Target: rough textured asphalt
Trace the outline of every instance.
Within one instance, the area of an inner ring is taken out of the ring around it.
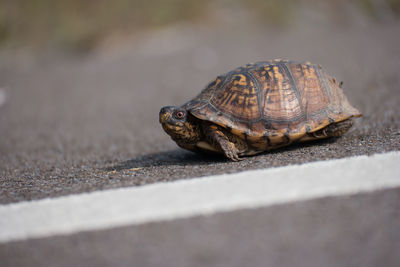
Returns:
[[[4,266],[179,266],[333,266],[380,266],[393,267],[398,266],[398,252],[400,248],[400,191],[399,188],[338,198],[324,198],[251,210],[245,210],[164,222],[159,222],[136,226],[123,227],[109,230],[81,233],[72,235],[30,240],[22,242],[12,242],[0,245],[0,257]]]
[[[118,45],[106,46],[89,56],[68,58],[62,56],[40,59],[23,55],[0,54],[0,87],[2,98],[0,109],[0,204],[111,188],[145,184],[250,169],[278,166],[355,155],[376,153],[400,149],[400,21],[393,20],[376,23],[359,16],[352,16],[338,24],[320,16],[309,15],[305,10],[305,15],[293,27],[279,31],[254,24],[237,24],[233,21],[206,26],[178,25],[157,32],[146,34]],[[181,104],[195,95],[215,76],[245,63],[275,58],[285,58],[321,64],[329,73],[344,81],[344,87],[351,103],[365,114],[343,138],[294,146],[249,158],[234,164],[220,157],[207,157],[180,150],[165,134],[158,123],[158,113],[161,106]]]

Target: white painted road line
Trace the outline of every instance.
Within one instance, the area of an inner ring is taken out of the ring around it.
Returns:
[[[9,204],[0,206],[0,242],[4,242],[39,237],[44,237],[61,234],[69,234],[85,230],[96,230],[143,223],[202,215],[245,208],[256,208],[276,204],[328,196],[344,195],[400,186],[400,151],[390,153],[364,156],[260,170],[248,171],[240,173],[197,178],[130,188],[124,188],[34,201]]]

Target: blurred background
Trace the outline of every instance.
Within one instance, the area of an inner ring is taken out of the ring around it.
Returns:
[[[280,58],[311,62],[322,65],[327,71],[341,81],[352,104],[361,110],[364,115],[348,135],[349,140],[359,140],[360,146],[342,153],[361,154],[397,149],[400,129],[400,72],[400,0],[206,0],[201,1],[187,0],[0,0],[0,173],[6,193],[1,195],[2,201],[13,201],[51,195],[154,182],[161,177],[185,177],[234,170],[229,163],[219,162],[214,167],[206,165],[195,171],[185,160],[189,155],[179,149],[162,130],[158,122],[158,111],[164,105],[179,105],[198,94],[203,87],[216,76],[250,62]],[[289,156],[289,161],[281,160],[279,154],[254,157],[240,165],[243,169],[304,162],[304,157]],[[139,171],[121,170],[111,175],[103,169],[136,158],[138,163],[129,167],[144,167]],[[337,150],[326,150],[313,160],[340,156]],[[162,166],[166,162],[173,166],[169,169]]]
[[[134,0],[116,0],[111,3],[105,0],[73,0],[69,1],[61,0],[1,0],[0,19],[0,43],[3,48],[28,48],[41,51],[50,49],[65,50],[80,52],[89,52],[109,39],[118,38],[122,42],[127,38],[144,31],[159,29],[172,24],[183,23],[195,23],[212,27],[224,22],[235,21],[239,24],[245,23],[249,19],[262,25],[282,31],[284,27],[292,27],[298,22],[298,18],[305,15],[303,9],[326,16],[330,20],[339,25],[344,26],[360,19],[359,16],[363,15],[369,19],[379,22],[390,20],[400,15],[400,0],[325,0],[321,1],[313,0],[284,0],[280,1],[272,0],[221,0],[213,1],[209,0],[199,1],[175,0],[150,0],[146,1]]]

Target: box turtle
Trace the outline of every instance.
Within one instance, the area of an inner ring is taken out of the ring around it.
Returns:
[[[351,106],[343,92],[342,85],[324,71],[320,66],[306,62],[302,63],[284,60],[274,60],[248,64],[221,75],[207,85],[197,97],[180,106],[167,106],[160,109],[159,120],[163,128],[180,147],[192,151],[211,151],[221,153],[233,161],[238,161],[241,157],[255,154],[288,145],[292,143],[341,136],[352,126],[352,118],[361,116],[360,112],[355,108]]]

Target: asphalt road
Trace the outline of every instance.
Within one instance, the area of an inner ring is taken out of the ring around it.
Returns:
[[[158,222],[99,231],[83,232],[71,235],[59,236],[0,244],[0,257],[4,266],[172,266],[176,267],[185,266],[365,266],[381,266],[394,267],[398,266],[398,252],[400,248],[400,190],[397,188],[365,194],[360,194],[339,198],[331,197],[261,208],[222,213],[211,216],[200,216],[186,219]]]
[[[116,188],[134,186],[194,177],[330,159],[400,150],[400,21],[391,19],[376,22],[354,13],[334,21],[305,9],[302,16],[292,27],[278,30],[255,24],[250,18],[234,20],[230,14],[218,16],[221,21],[212,21],[205,25],[178,25],[104,45],[90,55],[76,56],[53,54],[37,57],[24,53],[0,53],[0,204]],[[212,215],[61,236],[0,244],[0,261],[7,266],[85,265],[90,266],[131,266],[133,262],[140,266],[262,266],[266,263],[283,266],[396,266],[396,253],[399,249],[399,189],[392,189],[344,197],[333,197]],[[158,113],[161,106],[180,104],[194,96],[215,76],[246,63],[276,58],[284,58],[320,64],[339,81],[343,80],[346,93],[351,103],[364,114],[343,138],[292,146],[233,163],[223,158],[198,155],[179,149],[162,130],[158,122]]]
[[[0,86],[4,103],[0,106],[0,182],[2,191],[0,203],[5,203],[127,186],[133,186],[205,175],[276,166],[357,155],[376,153],[400,149],[400,21],[377,22],[353,20],[344,25],[337,25],[318,17],[311,17],[282,32],[259,26],[241,24],[229,30],[232,24],[219,24],[214,27],[187,25],[178,25],[159,31],[146,34],[118,45],[106,46],[89,56],[76,57],[56,56],[39,58],[3,53],[0,65]],[[215,76],[248,62],[275,58],[284,58],[309,61],[320,64],[340,81],[344,81],[344,88],[351,103],[364,114],[343,138],[294,146],[249,158],[235,164],[219,157],[204,157],[179,149],[163,131],[158,122],[158,113],[161,106],[182,104],[195,95]]]

